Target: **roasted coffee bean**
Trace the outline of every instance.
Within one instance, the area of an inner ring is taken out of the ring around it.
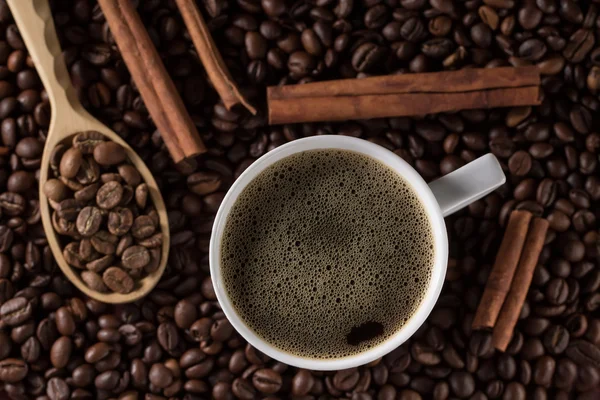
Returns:
[[[68,308],[63,306],[56,310],[55,319],[56,327],[58,331],[61,335],[69,336],[73,334],[76,329],[75,321],[71,313]]]
[[[134,217],[132,211],[128,208],[119,207],[114,209],[109,212],[107,225],[110,233],[117,236],[121,236],[125,235],[129,231],[132,226],[134,221]]]
[[[83,282],[91,289],[100,293],[104,293],[108,292],[108,289],[104,282],[102,277],[97,273],[93,270],[102,270],[102,268],[95,267],[95,265],[91,267],[89,271],[82,271],[80,275]]]
[[[79,149],[75,148],[69,148],[63,155],[61,159],[59,169],[61,177],[62,176],[69,179],[74,178],[77,174],[81,165],[83,158],[83,154]]]
[[[125,294],[129,293],[133,290],[134,286],[134,282],[130,275],[122,269],[117,267],[111,267],[106,269],[102,275],[102,279],[104,283],[107,287],[113,291],[121,294]]]
[[[96,146],[105,140],[105,137],[100,132],[94,131],[86,131],[78,134],[73,137],[73,146],[78,149],[84,154],[92,154]]]
[[[111,181],[106,183],[99,188],[96,197],[96,201],[99,207],[103,209],[111,209],[117,206],[121,203],[123,197],[124,191],[123,187],[120,183],[115,181]]]
[[[533,373],[533,379],[536,384],[543,386],[549,386],[553,375],[555,370],[556,363],[554,359],[549,356],[543,356],[536,361]]]
[[[10,326],[17,326],[28,320],[32,315],[33,311],[33,307],[30,301],[24,297],[15,297],[3,303],[0,307],[0,319],[6,324]]]
[[[510,172],[518,176],[525,176],[531,169],[532,163],[531,156],[527,153],[523,151],[519,151],[514,153],[509,160],[509,166]]]
[[[196,306],[189,301],[184,299],[178,302],[175,307],[174,312],[174,318],[175,322],[179,328],[186,329],[191,327],[197,317],[197,310]]]
[[[27,363],[32,363],[38,360],[40,356],[41,352],[41,345],[38,339],[34,337],[30,337],[25,341],[21,347],[21,355],[24,361],[29,362]]]
[[[50,350],[50,358],[52,365],[56,368],[64,368],[68,363],[70,359],[73,348],[73,344],[71,338],[66,336],[62,336],[55,341]]]
[[[414,343],[411,348],[411,353],[412,357],[420,363],[424,365],[432,366],[441,363],[441,356],[435,352],[435,350],[425,345],[422,345],[418,343]]]
[[[569,333],[566,328],[559,325],[554,325],[547,330],[544,336],[544,345],[549,353],[556,355],[561,354],[567,347],[569,343]]]
[[[116,246],[118,238],[115,236],[105,231],[98,231],[91,237],[90,241],[93,248],[99,253],[106,255],[110,255],[114,254],[116,250]]]
[[[267,394],[271,394],[275,393],[279,391],[282,385],[282,380],[280,374],[271,369],[265,368],[264,369],[260,369],[255,372],[252,377],[252,382],[255,388],[262,393]]]
[[[25,198],[21,195],[17,193],[9,192],[5,192],[0,194],[0,208],[6,215],[11,216],[18,216],[22,214],[25,210],[26,206],[26,202]]]
[[[101,211],[97,207],[89,206],[85,207],[78,213],[76,223],[77,231],[84,237],[90,237],[94,235],[99,229],[102,222],[103,217]]]
[[[591,365],[596,367],[596,368],[600,367],[600,350],[590,342],[585,340],[577,340],[571,342],[568,346],[566,350],[566,355],[578,365]]]
[[[179,335],[177,331],[176,326],[170,322],[160,324],[157,331],[157,335],[159,343],[164,350],[170,351],[174,350],[179,344]]]
[[[65,199],[66,199],[69,194],[69,190],[60,180],[56,179],[50,179],[45,182],[43,189],[44,193],[47,197],[56,202],[60,202]]]
[[[93,153],[94,160],[99,164],[103,166],[108,166],[117,165],[123,163],[126,159],[126,154],[124,148],[118,144],[114,142],[110,141],[105,141],[98,143],[94,146]]]
[[[57,377],[53,377],[49,379],[47,384],[46,393],[50,400],[65,400],[69,399],[71,394],[70,389],[68,385],[64,379]]]
[[[546,287],[546,300],[550,303],[554,305],[558,305],[562,304],[566,301],[568,294],[568,288],[567,283],[563,280],[565,279],[557,278],[550,281]]]
[[[209,194],[218,190],[221,185],[221,180],[220,176],[216,173],[212,172],[198,172],[188,176],[187,181],[188,188],[193,192],[199,195],[204,195]]]
[[[461,398],[466,398],[472,395],[475,389],[475,383],[472,375],[467,372],[455,372],[450,375],[449,380],[451,391]]]
[[[154,234],[155,230],[155,224],[149,216],[143,215],[138,217],[134,220],[131,228],[131,232],[133,236],[137,239],[144,239],[149,237]]]
[[[124,251],[121,257],[122,265],[127,268],[136,270],[145,267],[150,261],[150,253],[145,247],[141,246],[131,246]]]
[[[581,62],[592,48],[594,44],[594,36],[589,30],[585,29],[579,29],[573,33],[569,39],[565,48],[563,54],[570,62],[575,63]]]
[[[7,358],[0,361],[0,379],[4,382],[10,383],[14,383],[22,381],[27,375],[28,371],[28,365],[23,360],[11,358]]]
[[[95,199],[98,190],[100,186],[98,183],[94,183],[76,191],[73,195],[76,201],[80,204],[85,204]]]

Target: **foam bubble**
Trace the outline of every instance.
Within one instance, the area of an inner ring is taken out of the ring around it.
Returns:
[[[430,223],[422,205],[409,185],[386,166],[371,158],[353,152],[337,150],[315,150],[294,155],[276,163],[256,177],[240,195],[227,220],[222,245],[222,263],[226,289],[241,318],[260,336],[280,350],[305,357],[321,359],[339,358],[359,353],[378,345],[404,325],[421,302],[430,280],[434,254]]]

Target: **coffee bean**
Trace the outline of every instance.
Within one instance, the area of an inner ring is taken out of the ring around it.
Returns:
[[[123,197],[123,186],[119,183],[115,181],[111,181],[106,183],[99,188],[96,197],[96,201],[99,207],[103,209],[111,209],[119,205]]]
[[[56,179],[50,179],[45,182],[43,190],[45,195],[52,200],[57,202],[61,202],[62,200],[66,199],[69,194],[69,190],[60,180]]]
[[[103,166],[110,166],[119,164],[124,162],[126,158],[126,154],[124,148],[118,144],[114,142],[107,141],[103,141],[96,144],[93,149],[93,156],[95,161],[99,164]]]
[[[529,61],[537,61],[541,59],[546,53],[546,46],[541,40],[537,39],[530,39],[523,42],[520,46],[518,50],[519,56]]]
[[[25,198],[21,194],[9,192],[5,192],[0,195],[0,208],[6,215],[11,216],[18,216],[22,214],[25,210],[26,206],[26,202]]]
[[[63,155],[61,159],[59,168],[60,174],[66,178],[74,178],[77,174],[81,165],[83,158],[82,152],[76,148],[69,148]]]
[[[297,51],[290,54],[288,59],[287,66],[290,72],[295,78],[299,79],[309,74],[313,67],[314,69],[315,62],[311,55],[305,52],[301,51]]]
[[[359,379],[360,375],[356,369],[348,369],[346,370],[338,371],[333,378],[333,384],[338,390],[345,391],[349,391],[355,386]]]
[[[50,350],[50,358],[52,365],[56,368],[64,368],[68,363],[72,354],[73,346],[72,340],[66,336],[62,336],[55,341]]]
[[[28,159],[35,159],[41,157],[43,149],[43,143],[36,138],[32,137],[26,137],[18,141],[15,148],[15,153],[20,157]],[[4,133],[3,136],[12,136]],[[3,123],[3,132],[5,131],[5,127]]]
[[[21,347],[21,356],[23,360],[29,363],[33,363],[39,359],[41,352],[41,345],[38,339],[34,337],[30,337],[25,341]]]
[[[93,271],[98,270],[103,270],[100,268],[93,264],[89,271],[82,271],[80,275],[83,282],[92,290],[100,293],[104,293],[108,292],[108,289],[104,282],[102,277],[97,273]]]
[[[415,342],[411,348],[411,353],[412,357],[420,363],[431,366],[439,364],[441,362],[441,358],[439,354],[436,354],[434,350],[425,345],[421,345]]]
[[[570,62],[575,63],[581,62],[593,47],[595,42],[594,36],[589,30],[585,29],[579,29],[573,33],[569,39],[567,44],[563,52],[563,54]]]
[[[549,386],[553,375],[555,370],[556,363],[554,359],[549,356],[543,356],[536,361],[533,373],[533,378],[535,383],[542,386]]]
[[[28,366],[23,360],[12,358],[7,358],[0,361],[0,379],[4,382],[10,383],[14,383],[22,381],[27,375],[28,371]]]
[[[121,257],[122,265],[127,268],[136,270],[145,267],[150,261],[150,255],[148,251],[145,247],[141,246],[131,246],[124,251]]]
[[[13,326],[19,325],[28,320],[31,316],[33,312],[33,305],[24,297],[15,297],[3,303],[0,307],[0,318],[6,325]]]
[[[361,72],[367,71],[371,69],[383,56],[385,54],[385,50],[381,48],[374,43],[364,43],[355,50],[352,56],[352,65],[355,70]]]
[[[531,170],[532,162],[531,158],[529,154],[523,151],[518,151],[510,157],[508,165],[511,172],[512,173],[518,176],[524,176]]]
[[[117,237],[105,231],[98,231],[91,237],[90,241],[93,248],[99,253],[106,255],[111,255],[115,253],[116,249]]]
[[[71,313],[68,308],[63,306],[57,309],[55,316],[56,326],[58,331],[61,335],[70,336],[75,332],[76,328],[75,321]]]
[[[475,387],[475,383],[472,375],[467,372],[454,372],[449,376],[449,381],[452,392],[456,395],[461,398],[466,398],[470,396],[474,393]]]
[[[555,325],[547,330],[544,336],[544,345],[549,352],[554,355],[562,354],[568,345],[569,341],[569,334],[567,330],[563,327],[559,325]]]
[[[50,400],[66,400],[70,398],[70,390],[68,384],[62,378],[56,377],[52,377],[47,384],[46,393]]]
[[[130,229],[133,224],[134,219],[133,214],[130,209],[126,208],[119,208],[119,207],[110,211],[108,218],[108,229],[111,234],[118,236],[122,236],[126,234]]]
[[[265,368],[258,370],[253,374],[252,379],[252,383],[256,389],[262,393],[267,394],[271,394],[275,393],[279,391],[282,385],[281,375],[271,369]]]
[[[76,223],[77,230],[82,236],[86,237],[90,237],[94,235],[99,229],[103,219],[101,211],[95,207],[89,206],[85,207],[78,213]]]
[[[144,239],[149,237],[155,233],[155,227],[154,223],[150,217],[145,215],[143,215],[138,217],[134,220],[131,228],[131,232],[133,236],[137,239]]]
[[[597,368],[600,366],[600,350],[595,346],[588,341],[584,340],[578,340],[570,342],[568,346],[565,353],[572,360],[579,365],[591,365]]]
[[[526,391],[524,387],[521,383],[517,382],[510,382],[506,387],[502,398],[507,400],[510,399],[524,400],[526,397]]]
[[[116,267],[110,267],[103,272],[102,279],[105,285],[110,289],[118,293],[125,294],[130,293],[134,287],[134,283],[132,279],[123,269]]]

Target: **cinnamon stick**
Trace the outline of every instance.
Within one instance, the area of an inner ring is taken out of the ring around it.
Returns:
[[[240,104],[253,114],[256,114],[256,110],[243,96],[239,91],[226,66],[214,42],[206,24],[195,1],[187,0],[176,0],[176,3],[185,24],[203,65],[212,84],[222,100],[225,107],[229,110],[235,105]]]
[[[387,117],[421,115],[470,109],[519,106],[540,104],[540,76],[536,67],[502,67],[486,69],[465,69],[456,71],[416,74],[394,75],[357,79],[326,81],[299,85],[275,86],[267,88],[268,116],[270,124],[378,118]]]
[[[185,158],[205,152],[205,148],[180,96],[146,30],[131,0],[98,0],[119,49],[144,102],[166,145],[174,161],[178,162]]]
[[[509,221],[494,264],[486,285],[481,299],[472,324],[472,329],[492,328],[495,324],[507,294],[510,288],[517,265],[521,256],[532,214],[526,211],[513,211],[509,217]]]
[[[517,269],[508,295],[502,307],[497,321],[493,329],[492,342],[495,348],[505,351],[511,340],[514,328],[516,324],[529,289],[538,260],[543,247],[549,224],[547,220],[540,218],[535,218],[531,224]]]

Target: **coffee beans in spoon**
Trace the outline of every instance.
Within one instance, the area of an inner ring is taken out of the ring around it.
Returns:
[[[137,169],[127,160],[126,153],[122,146],[105,138],[100,132],[86,131],[75,135],[70,146],[62,145],[57,146],[51,159],[51,167],[54,177],[45,183],[43,189],[53,210],[52,223],[61,240],[64,258],[73,269],[78,271],[83,282],[93,290],[103,293],[113,292],[127,294],[134,290],[138,281],[158,267],[161,257],[162,235],[160,231],[157,212],[148,198],[148,189]]]

